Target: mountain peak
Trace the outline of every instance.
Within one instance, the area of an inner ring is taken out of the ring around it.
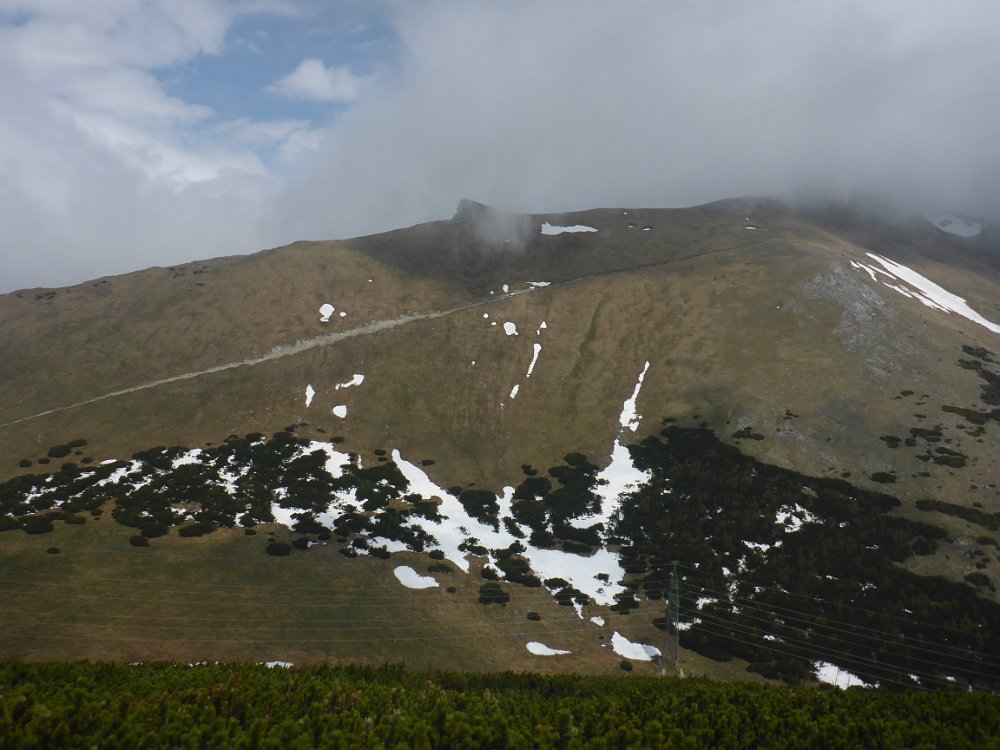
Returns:
[[[481,221],[486,217],[498,211],[492,207],[482,203],[466,198],[462,198],[459,202],[456,212],[452,218],[453,221],[475,224]]]

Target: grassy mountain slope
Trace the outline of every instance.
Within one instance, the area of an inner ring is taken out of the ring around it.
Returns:
[[[649,362],[636,409],[642,418],[630,441],[657,434],[665,417],[682,426],[704,425],[755,458],[816,477],[847,478],[860,487],[890,492],[903,502],[895,513],[937,524],[947,532],[934,554],[905,561],[915,571],[961,581],[972,570],[1000,580],[996,555],[974,560],[975,539],[989,530],[973,518],[917,509],[917,501],[932,499],[988,515],[1000,512],[992,373],[1000,373],[997,334],[956,314],[934,310],[885,286],[851,264],[872,263],[867,250],[893,258],[968,300],[986,318],[1000,321],[1000,275],[982,247],[935,230],[887,228],[828,214],[800,214],[774,203],[744,198],[691,209],[606,209],[558,215],[510,216],[467,205],[455,219],[342,242],[297,244],[248,256],[140,272],[60,290],[27,290],[0,297],[0,480],[77,461],[122,458],[155,445],[201,446],[251,432],[270,433],[304,421],[297,434],[323,439],[337,435],[368,464],[376,463],[376,449],[397,449],[410,461],[429,461],[427,471],[441,485],[499,489],[522,481],[522,466],[551,467],[576,450],[603,466],[620,431],[619,413]],[[329,573],[341,588],[361,580],[368,591],[397,587],[386,562],[342,559],[332,549],[313,552],[292,576],[305,587]],[[239,531],[178,543],[177,570],[197,564],[185,542],[203,545],[219,560],[242,559]],[[73,535],[73,548],[97,543],[91,526],[128,538],[108,520],[56,532]],[[514,644],[496,648],[490,668],[537,664]],[[278,596],[283,576],[266,557],[267,572],[240,581]],[[614,669],[610,661],[574,643],[573,670]],[[42,555],[42,539],[1,540],[13,560]],[[402,655],[422,666],[433,666],[433,654],[396,647],[365,652],[368,659]],[[111,579],[116,557],[97,567],[70,567],[64,574]],[[68,456],[47,459],[48,448],[78,438],[88,441]],[[597,232],[541,234],[542,223],[597,228]],[[451,667],[475,665],[475,656],[460,648],[448,650]],[[474,595],[480,581],[455,573],[464,596]],[[136,565],[131,577],[158,582],[156,569]],[[338,309],[329,322],[321,322],[318,308],[328,302]],[[566,612],[547,600],[531,605],[544,614]],[[659,605],[638,614],[646,629]],[[13,587],[11,595],[31,598],[32,587]],[[491,611],[472,607],[485,628]],[[99,656],[101,646],[87,646],[80,654]],[[118,649],[114,658],[149,652]],[[153,651],[174,657],[198,651]],[[341,388],[357,374],[363,383]],[[66,565],[57,555],[45,564]]]

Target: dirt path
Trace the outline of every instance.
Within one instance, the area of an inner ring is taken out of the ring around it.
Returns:
[[[395,318],[374,321],[349,330],[319,336],[292,344],[279,345],[266,354],[191,372],[184,373],[114,391],[68,405],[58,407],[0,424],[0,428],[8,427],[39,418],[110,399],[176,382],[195,378],[245,366],[251,366],[295,355],[313,349],[334,344],[340,341],[402,326],[418,321],[436,319],[479,307],[495,303],[514,296],[535,291],[535,286],[485,300],[469,303],[444,310],[410,314]],[[596,277],[632,272],[641,269],[681,262],[695,258],[749,248],[768,243],[768,239],[685,257],[653,262],[632,267],[585,275],[558,282],[552,282],[548,289],[575,283]]]
[[[534,290],[530,288],[509,293],[501,297],[462,305],[444,310],[410,314],[396,318],[373,321],[349,330],[319,336],[291,344],[276,346],[267,354],[218,365],[201,370],[176,375],[114,391],[68,405],[58,407],[0,424],[0,428],[11,426],[42,417],[128,394],[245,366],[251,366],[299,354],[312,349],[330,345],[348,339],[371,334],[409,324],[413,322],[441,318]]]

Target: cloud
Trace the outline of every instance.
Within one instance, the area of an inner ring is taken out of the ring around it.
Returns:
[[[473,5],[449,2],[396,5],[395,21],[401,49],[397,76],[369,92],[329,129],[311,173],[283,192],[277,216],[298,236],[346,236],[450,216],[459,197],[466,196],[508,209],[535,212],[621,205],[678,206],[745,194],[846,199],[864,195],[907,208],[936,206],[995,216],[1000,206],[1000,154],[993,144],[1000,122],[1000,91],[993,72],[1000,66],[1000,52],[992,37],[1000,18],[1000,6],[989,2],[961,2],[945,15],[936,3],[895,0],[798,3],[792,1],[611,4],[593,1],[536,3],[513,1]]]
[[[298,67],[291,73],[268,86],[265,90],[270,93],[296,99],[303,99],[324,102],[349,102],[357,97],[361,81],[359,77],[353,74],[347,66],[336,66],[326,67],[320,59],[310,58],[302,61]]]
[[[5,227],[0,242],[0,292],[34,285],[60,285],[157,264],[167,264],[258,247],[266,241],[256,229],[279,182],[261,155],[275,150],[278,164],[296,156],[308,142],[308,122],[220,122],[211,107],[169,95],[157,75],[158,69],[185,64],[200,56],[224,54],[228,29],[241,15],[266,12],[301,16],[301,9],[282,1],[231,3],[221,0],[98,0],[84,5],[68,0],[0,0],[0,99],[7,103],[0,115],[0,222]]]
[[[309,30],[391,23],[391,41],[365,31],[364,39],[331,36],[347,66],[327,66],[311,48],[294,71],[267,70],[276,117],[218,116],[212,102],[170,96],[159,79],[163,68],[225,57],[242,10],[268,8],[288,15],[332,7],[322,3],[245,4],[212,0],[0,0],[0,290],[33,284],[58,284],[156,264],[248,251],[300,239],[343,238],[451,216],[459,198],[467,197],[513,211],[564,211],[598,206],[684,206],[748,193],[796,199],[864,198],[904,211],[940,209],[1000,219],[1000,7],[994,0],[956,0],[946,10],[931,0],[518,0],[469,4],[457,1],[393,2],[389,15],[376,19],[358,14],[372,4],[346,0],[330,15],[301,24],[304,40]],[[347,53],[351,44],[379,39],[380,58],[361,67]],[[312,115],[289,114],[296,107],[313,106]]]

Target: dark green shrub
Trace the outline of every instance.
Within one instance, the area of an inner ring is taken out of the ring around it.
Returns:
[[[513,497],[516,500],[531,500],[544,497],[551,489],[551,484],[547,478],[543,477],[532,476],[522,482],[515,490]]]
[[[76,448],[83,447],[88,445],[88,440],[81,438],[71,440],[66,444],[70,448]]]
[[[64,523],[72,525],[82,525],[86,523],[86,519],[85,516],[68,513],[62,513],[61,519]]]
[[[985,574],[977,571],[968,574],[964,576],[964,580],[977,587],[985,587],[993,590],[994,588],[990,578]]]
[[[436,550],[431,550],[428,554],[431,559],[438,560],[443,560],[445,556],[444,552],[439,549],[434,549]]]
[[[288,556],[292,550],[291,546],[283,542],[272,542],[266,546],[265,550],[267,554],[275,556]]]
[[[130,537],[129,538],[129,542],[132,546],[139,547],[149,547],[150,545],[148,538],[142,535],[135,535]]]
[[[497,528],[497,516],[499,512],[499,506],[497,498],[492,491],[479,489],[469,489],[462,492],[458,498],[468,514],[481,522],[490,524]]]
[[[542,619],[540,614],[534,611],[529,611],[526,615],[527,619],[533,621],[539,621]]]
[[[163,536],[167,534],[169,527],[164,523],[148,522],[139,527],[140,534],[144,537],[149,538],[155,538]]]
[[[63,458],[71,453],[71,448],[67,445],[57,445],[49,448],[46,455],[50,458]]]
[[[21,524],[12,517],[4,515],[0,515],[0,532],[12,530],[21,528]]]
[[[292,528],[295,533],[306,534],[320,534],[329,530],[317,521],[311,514],[300,514]]]
[[[304,551],[308,549],[310,544],[310,539],[307,537],[299,537],[292,541],[292,546],[296,549]]]
[[[510,599],[510,595],[496,582],[488,582],[479,587],[479,602],[486,605],[493,604],[498,604],[504,607]]]
[[[477,542],[479,540],[467,540],[459,545],[459,550],[467,552],[474,555],[482,557],[488,555],[488,550]]]
[[[32,465],[32,461],[28,459],[21,459],[18,463],[19,468],[27,468]]]
[[[922,536],[918,536],[912,542],[911,547],[914,554],[924,556],[933,554],[937,549],[937,544],[934,540]]]
[[[484,566],[481,570],[480,574],[482,578],[486,580],[495,581],[499,579],[498,571],[488,566]]]
[[[626,672],[631,672],[633,669],[633,665],[630,661],[626,660],[622,660],[620,663],[620,669]]]
[[[257,533],[255,529],[249,528],[245,528],[244,531],[244,535],[247,536],[253,536]]]
[[[49,554],[59,554],[61,550],[57,547],[50,547],[45,551]]]
[[[21,525],[25,532],[32,534],[42,534],[52,532],[54,527],[50,516],[46,515],[27,516],[22,520]]]
[[[199,537],[211,533],[215,530],[212,526],[200,522],[196,522],[189,525],[182,527],[178,530],[178,535],[182,537]]]
[[[574,541],[568,540],[564,540],[562,543],[562,549],[568,553],[584,555],[590,554],[593,550],[589,545]]]

